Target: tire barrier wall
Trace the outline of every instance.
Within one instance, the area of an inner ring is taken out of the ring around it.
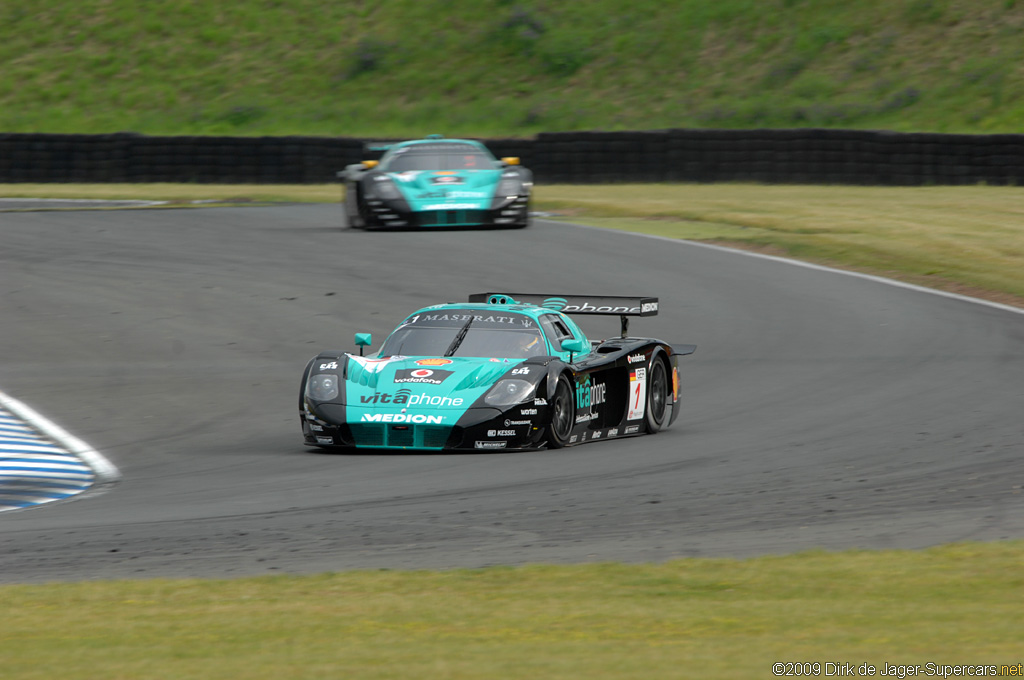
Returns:
[[[747,182],[886,185],[1024,184],[1024,135],[972,135],[817,129],[759,130],[672,129],[659,131],[542,133],[532,139],[482,139],[497,156],[518,156],[539,182],[580,184],[624,182]],[[336,181],[336,172],[367,157],[363,139],[336,137],[230,137],[182,136],[154,137],[128,133],[104,135],[0,134],[0,182],[89,182],[322,183]]]
[[[126,182],[297,184],[335,182],[335,172],[347,164],[361,161],[363,144],[359,139],[307,137],[229,137],[181,136],[155,137],[126,133],[107,135],[0,134],[0,182]]]

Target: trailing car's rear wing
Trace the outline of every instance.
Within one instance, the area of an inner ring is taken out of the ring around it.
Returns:
[[[362,157],[375,160],[379,160],[397,141],[388,141],[364,140],[362,148]]]
[[[628,316],[655,316],[658,312],[658,297],[596,296],[584,295],[580,296],[560,295],[491,293],[471,294],[468,301],[472,303],[507,304],[528,304],[569,314],[611,315],[620,317],[623,338],[628,330]]]
[[[363,140],[363,147],[364,153],[376,152],[381,153],[388,151],[393,145],[405,140],[387,140],[383,141],[369,140]],[[445,138],[442,134],[432,134],[427,136],[423,139],[432,140],[441,140]]]

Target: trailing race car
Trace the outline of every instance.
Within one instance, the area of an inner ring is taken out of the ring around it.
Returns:
[[[658,298],[481,293],[470,296],[469,302],[436,305],[413,312],[391,333],[375,356],[362,356],[363,348],[373,341],[367,332],[354,335],[360,355],[337,351],[323,352],[309,361],[303,374],[299,400],[300,421],[305,444],[323,447],[442,450],[447,449],[517,450],[565,447],[596,440],[659,432],[679,416],[678,359],[695,351],[694,345],[672,345],[656,339],[627,337],[628,317],[657,315]],[[614,315],[621,317],[622,336],[592,343],[568,314]]]
[[[344,207],[348,226],[359,229],[484,226],[525,227],[529,224],[530,197],[533,184],[532,173],[519,165],[519,159],[513,156],[497,160],[483,144],[477,141],[444,138],[438,134],[425,139],[408,141],[372,149],[386,151],[379,161],[368,160],[349,166],[338,174],[345,186]]]

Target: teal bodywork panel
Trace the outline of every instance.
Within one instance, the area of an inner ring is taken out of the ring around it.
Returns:
[[[382,358],[350,357],[345,385],[347,396],[347,418],[350,423],[365,422],[386,422],[452,426],[504,374],[519,361],[504,360],[492,361],[473,358],[386,357]]]
[[[392,173],[386,173],[395,183],[413,211],[451,210],[485,210],[489,208],[494,198],[496,189],[502,173],[501,169],[480,169],[475,170],[425,171],[411,171]]]

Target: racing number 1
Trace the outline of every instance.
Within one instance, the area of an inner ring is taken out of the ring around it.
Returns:
[[[630,404],[627,416],[627,420],[637,420],[643,418],[645,411],[645,400],[646,372],[646,368],[639,368],[630,372],[630,393],[632,404]],[[635,399],[632,398],[635,390]]]

